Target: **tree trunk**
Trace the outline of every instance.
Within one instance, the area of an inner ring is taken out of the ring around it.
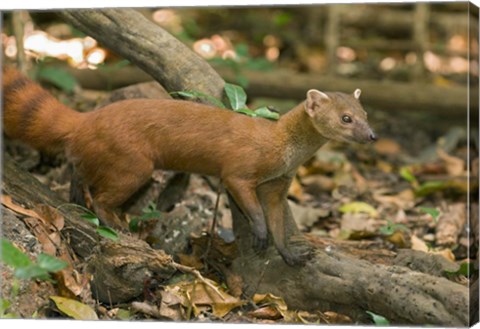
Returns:
[[[197,55],[167,32],[148,20],[141,14],[135,10],[121,9],[104,9],[102,10],[67,10],[62,12],[62,16],[78,29],[93,37],[103,45],[115,51],[115,53],[129,60],[149,74],[161,84],[167,91],[196,90],[218,98],[222,98],[223,90],[223,81],[213,69]]]
[[[468,322],[468,288],[444,279],[413,271],[405,267],[375,265],[366,261],[356,259],[330,248],[318,249],[305,267],[290,267],[285,264],[274,247],[270,246],[262,255],[255,254],[251,247],[252,234],[246,220],[233,203],[231,205],[240,258],[235,260],[233,270],[242,276],[248,292],[271,292],[283,297],[291,307],[300,309],[331,310],[352,315],[355,319],[365,319],[364,312],[369,311],[386,316],[395,323],[408,323],[453,326],[466,326]],[[90,35],[148,72],[168,90],[194,89],[217,97],[221,95],[224,82],[212,69],[178,41],[133,10],[84,10],[63,12],[64,17],[82,31]],[[135,273],[120,273],[119,281],[111,284],[113,290],[131,283],[137,287],[141,285],[139,273],[143,270],[157,273],[164,271],[171,273],[165,263],[164,254],[150,249],[145,243],[122,235],[120,244],[103,243],[101,252],[93,252],[98,240],[90,226],[71,214],[65,214],[68,218],[66,230],[76,251],[83,256],[93,254],[103,258],[98,263],[97,269],[103,266],[114,269],[113,273],[128,269]],[[22,172],[6,156],[4,171],[3,191],[26,204],[47,203],[57,207],[62,201],[27,174]],[[137,266],[125,266],[134,248]],[[294,218],[288,217],[286,231],[295,231]],[[125,245],[124,251],[115,249],[120,245]],[[358,86],[352,82],[352,92]],[[334,90],[336,85],[327,87]],[[108,274],[102,278],[110,279]]]

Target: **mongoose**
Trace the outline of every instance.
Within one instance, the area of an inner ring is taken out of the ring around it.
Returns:
[[[54,153],[64,150],[67,156],[88,186],[93,198],[95,211],[102,220],[111,225],[120,225],[114,211],[149,180],[154,169],[160,169],[195,173],[220,177],[227,191],[244,214],[251,222],[256,248],[261,250],[267,246],[268,230],[271,234],[275,245],[285,262],[291,265],[304,264],[305,256],[291,249],[284,229],[284,218],[291,215],[287,202],[287,191],[298,167],[312,156],[328,140],[364,143],[373,141],[377,138],[367,122],[367,115],[359,102],[360,88],[349,94],[334,92],[323,92],[313,89],[306,92],[306,99],[276,121],[251,117],[211,106],[183,100],[170,100],[136,99],[120,101],[88,113],[79,113],[56,100],[51,94],[13,68],[3,67],[4,116],[3,121],[6,135],[25,142],[38,150]]]

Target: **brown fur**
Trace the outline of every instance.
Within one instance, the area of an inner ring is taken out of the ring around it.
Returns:
[[[301,257],[290,250],[283,225],[285,216],[291,216],[286,199],[288,188],[298,166],[311,157],[318,148],[330,139],[366,142],[372,139],[373,134],[366,120],[366,115],[355,96],[338,93],[322,93],[315,91],[307,93],[307,99],[281,118],[278,122],[237,114],[231,111],[191,102],[175,100],[134,99],[117,102],[90,113],[79,113],[61,104],[37,85],[12,69],[5,69],[3,87],[5,97],[4,126],[7,136],[20,139],[41,150],[56,151],[63,148],[91,190],[98,215],[111,224],[120,224],[111,211],[121,205],[147,182],[155,168],[220,176],[228,191],[246,216],[251,220],[257,248],[266,247],[267,237],[267,226],[280,253],[289,264],[302,263]],[[353,124],[345,124],[340,119],[346,112],[355,119]]]

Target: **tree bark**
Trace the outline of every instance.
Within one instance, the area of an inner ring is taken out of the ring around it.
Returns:
[[[276,249],[271,246],[261,255],[255,254],[251,247],[252,234],[245,218],[231,201],[232,213],[240,257],[236,261],[232,269],[242,276],[248,292],[271,292],[283,297],[291,307],[303,309],[332,310],[352,315],[355,319],[365,319],[364,312],[368,310],[385,316],[395,323],[408,323],[450,326],[466,326],[468,322],[468,288],[446,280],[410,270],[404,267],[375,265],[365,261],[349,257],[330,248],[317,249],[311,260],[305,267],[297,268],[287,266],[280,257]],[[194,55],[176,40],[133,10],[109,10],[97,10],[67,11],[62,15],[78,28],[147,71],[168,90],[194,89],[217,97],[221,95],[224,82],[207,64]],[[25,197],[34,202],[41,201],[35,191],[45,188],[11,175],[17,169],[7,162],[4,173],[4,190],[14,195],[13,185],[29,193]],[[85,247],[78,252],[92,252],[95,241],[87,224],[72,220],[70,230],[73,244],[82,243]],[[286,231],[295,231],[294,218],[288,217]],[[349,81],[348,90],[353,91],[358,85]],[[277,85],[289,80],[289,76],[278,81]],[[102,254],[108,257],[113,254],[105,250]],[[337,89],[331,85],[324,85],[329,89]],[[145,260],[147,267],[152,262]]]
[[[105,9],[101,10],[67,10],[62,12],[62,16],[78,29],[93,37],[103,45],[115,51],[115,53],[129,60],[149,74],[161,84],[167,91],[196,90],[218,98],[222,98],[223,90],[223,81],[213,69],[197,55],[167,32],[148,20],[137,11],[125,9]]]
[[[154,250],[144,241],[119,233],[120,239],[116,242],[103,238],[95,232],[95,227],[79,217],[85,212],[74,206],[66,206],[67,202],[50,190],[29,173],[19,167],[10,156],[3,154],[2,193],[11,197],[14,202],[28,209],[32,209],[39,204],[45,204],[57,209],[60,214],[64,217],[65,225],[61,232],[75,253],[87,261],[91,274],[93,272],[92,291],[98,300],[105,302],[123,302],[131,299],[141,294],[144,290],[144,282],[153,276],[168,279],[176,270],[170,265],[172,259],[161,250]]]

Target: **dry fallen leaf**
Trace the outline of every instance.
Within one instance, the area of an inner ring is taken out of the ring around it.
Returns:
[[[454,156],[452,156],[446,153],[443,149],[439,148],[437,150],[437,154],[441,160],[445,162],[446,169],[448,174],[452,176],[460,176],[465,175],[465,162],[464,160]]]
[[[408,244],[406,234],[403,230],[397,230],[392,234],[386,237],[385,239],[390,242],[394,244],[397,248],[403,248],[407,247]]]
[[[390,163],[379,159],[378,161],[377,159],[377,167],[382,171],[386,173],[392,173],[393,171],[393,165]]]
[[[375,142],[374,147],[377,153],[384,155],[395,155],[401,152],[401,145],[392,139],[384,138],[382,138]]]
[[[327,191],[332,191],[336,186],[334,180],[330,177],[324,175],[318,174],[310,175],[302,178],[302,183],[305,187],[305,190],[309,193],[314,195],[320,193]]]
[[[6,207],[20,214],[30,217],[38,218],[38,214],[33,210],[27,209],[20,205],[15,204],[12,199],[9,195],[2,194],[2,204]]]
[[[199,307],[206,306],[211,307],[213,314],[217,317],[221,318],[235,308],[244,305],[246,302],[223,291],[219,288],[216,282],[206,279],[210,284],[218,288],[216,292],[210,287],[202,282],[196,281],[184,281],[165,287],[165,290],[177,295],[181,301],[182,305],[187,308],[191,306],[196,316],[199,314]]]
[[[42,220],[46,223],[50,224],[56,231],[60,231],[63,229],[64,225],[64,218],[58,211],[58,210],[48,205],[44,204],[39,204],[35,206],[34,210]]]
[[[275,307],[271,306],[264,306],[266,307],[261,307],[252,311],[249,312],[248,315],[255,318],[259,319],[263,319],[276,320],[282,318],[282,314]]]
[[[290,185],[288,193],[289,195],[294,197],[301,202],[304,201],[305,197],[303,193],[303,189],[300,183],[297,178],[295,178],[292,180],[292,184]]]
[[[329,324],[344,324],[353,323],[353,322],[350,317],[349,317],[345,315],[330,311],[327,311],[322,314],[326,317],[326,319]]]
[[[255,294],[252,299],[255,304],[261,307],[265,307],[267,306],[272,307],[281,314],[285,322],[293,322],[295,319],[295,312],[289,310],[283,298],[276,296],[272,294],[268,293],[269,294]]]
[[[341,231],[340,238],[345,239],[350,239],[355,240],[370,237],[376,235],[379,225],[378,221],[372,218],[368,214],[362,213],[344,213],[341,220],[340,227]]]
[[[450,249],[434,250],[429,248],[427,244],[422,240],[414,235],[412,235],[411,238],[411,249],[416,250],[422,251],[428,253],[436,254],[442,256],[448,260],[453,261],[455,261],[455,257],[453,253]]]
[[[416,236],[412,234],[411,239],[411,249],[425,252],[429,252],[429,248],[425,242]]]
[[[413,190],[409,188],[402,191],[397,194],[393,195],[384,195],[379,192],[373,192],[373,199],[378,202],[382,204],[390,205],[394,205],[400,209],[406,210],[411,209],[415,206],[415,195]]]
[[[330,211],[325,209],[316,208],[304,206],[299,205],[294,202],[289,200],[288,202],[294,218],[296,222],[300,229],[309,228],[316,222],[321,218],[329,216]]]
[[[172,319],[170,320],[176,321],[185,320],[185,313],[181,307],[181,306],[185,298],[179,297],[179,293],[175,293],[171,290],[161,290],[161,303],[158,310],[159,315],[165,318]]]

